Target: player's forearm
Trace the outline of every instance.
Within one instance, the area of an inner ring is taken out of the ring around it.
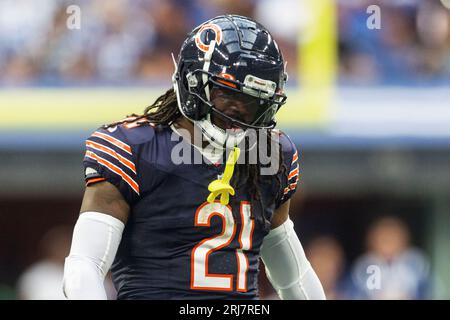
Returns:
[[[119,220],[109,215],[96,212],[88,212],[81,214],[75,226],[70,253],[65,262],[63,286],[64,293],[68,299],[106,299],[106,295],[103,282],[106,275],[113,261],[119,245],[124,227],[124,224]]]
[[[261,249],[261,257],[266,267],[266,272],[270,281],[274,287],[281,299],[309,299],[316,300],[325,299],[325,295],[321,284],[305,255],[304,251],[298,238],[294,230],[292,221],[288,219],[285,223],[272,230],[264,240]]]

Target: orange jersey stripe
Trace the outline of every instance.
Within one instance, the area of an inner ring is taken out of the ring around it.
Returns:
[[[123,180],[128,183],[128,184],[139,196],[139,187],[137,183],[121,169],[107,160],[102,158],[93,152],[90,151],[86,151],[86,156],[97,161],[100,165],[101,164],[109,169],[113,172],[122,177]]]
[[[289,184],[289,186],[284,189],[284,195],[285,195],[290,191],[295,190],[296,186],[297,186],[297,182]]]
[[[291,171],[288,177],[288,180],[296,176],[297,174],[298,176],[299,170],[298,166],[297,168]]]
[[[109,135],[97,131],[92,134],[93,137],[97,137],[109,142],[110,143],[125,151],[131,155],[132,154],[130,146],[115,138]]]
[[[96,178],[90,179],[86,182],[86,186],[88,186],[93,183],[107,180],[105,178],[99,177],[101,178]]]
[[[293,156],[292,163],[290,164],[292,164],[296,161],[298,160],[298,151],[296,151]]]
[[[114,151],[113,149],[107,147],[92,141],[87,140],[86,142],[86,146],[90,147],[108,154],[116,159],[136,174],[136,169],[134,164],[130,161]]]

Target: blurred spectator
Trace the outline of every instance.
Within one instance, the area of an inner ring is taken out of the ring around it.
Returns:
[[[334,238],[330,236],[321,236],[312,240],[305,249],[306,254],[313,268],[317,274],[323,286],[327,300],[346,299],[345,292],[344,278],[345,262],[345,258],[343,249],[339,242]]]
[[[307,5],[310,0],[282,0],[278,1],[260,0],[194,0],[190,1],[174,0],[161,1],[149,0],[111,0],[106,2],[98,0],[43,0],[38,2],[25,0],[2,0],[0,4],[0,85],[52,85],[157,84],[170,83],[170,75],[173,68],[170,53],[177,54],[182,40],[187,32],[204,20],[225,13],[246,15],[254,18],[273,31],[288,63],[287,68],[292,80],[296,78],[298,57],[297,50],[298,42],[304,35],[301,30],[312,21]],[[438,0],[353,0],[349,1],[337,1],[339,48],[339,81],[344,84],[391,84],[450,83],[450,12]],[[79,5],[81,12],[81,30],[69,30],[66,25],[69,15],[66,10],[69,5]],[[366,11],[369,5],[378,5],[381,10],[381,30],[367,28],[367,20],[370,14]]]
[[[417,21],[418,35],[420,40],[423,45],[421,48],[421,58],[420,70],[422,77],[426,79],[434,76],[448,78],[450,74],[450,10],[445,8],[437,2],[424,1],[419,8],[417,16]]]
[[[448,68],[448,49],[450,42],[448,27],[450,20],[449,10],[445,9],[438,1],[425,0],[421,1],[414,0],[396,1],[378,0],[372,1],[358,0],[349,2],[339,1],[339,36],[340,80],[344,83],[355,85],[360,84],[417,84],[426,81],[431,84],[449,80],[450,72]],[[380,6],[380,15],[381,29],[368,29],[366,23],[369,15],[366,11],[367,7],[374,4]]]
[[[18,298],[24,300],[64,300],[65,298],[62,289],[62,283],[65,257],[69,254],[70,246],[71,242],[72,228],[67,226],[56,226],[48,231],[43,237],[39,244],[39,249],[42,254],[41,258],[26,269],[19,278],[17,285],[17,290]],[[114,299],[116,294],[112,284],[111,278],[108,276],[106,279],[106,284],[108,299]]]
[[[406,225],[400,219],[393,217],[383,217],[370,226],[367,236],[367,252],[357,259],[352,270],[352,278],[354,283],[353,298],[360,299],[424,299],[428,297],[428,289],[430,278],[429,263],[422,252],[411,245],[409,231]]]
[[[31,300],[58,300],[65,299],[62,290],[62,281],[64,265],[64,260],[70,250],[71,236],[71,228],[64,226],[58,226],[50,230],[44,235],[39,244],[39,249],[42,254],[42,258],[27,268],[20,277],[17,285],[18,299]]]
[[[171,0],[162,2],[150,2],[145,4],[142,8],[143,17],[148,24],[152,26],[153,30],[152,38],[147,41],[146,44],[139,53],[139,59],[135,67],[134,72],[140,79],[149,80],[149,81],[157,79],[163,80],[168,83],[174,68],[171,56],[172,52],[176,58],[181,44],[184,41],[187,31],[195,24],[188,15],[189,11],[181,9],[182,3],[179,1]]]

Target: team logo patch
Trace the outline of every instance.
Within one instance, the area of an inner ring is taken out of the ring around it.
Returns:
[[[206,52],[208,51],[210,46],[209,44],[205,44],[201,39],[201,37],[202,33],[206,30],[213,30],[215,34],[215,40],[217,44],[220,44],[222,40],[222,31],[221,29],[218,25],[210,23],[209,24],[205,24],[200,28],[195,36],[195,41],[196,45],[201,51]]]

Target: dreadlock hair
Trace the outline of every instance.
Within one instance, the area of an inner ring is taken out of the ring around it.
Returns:
[[[274,204],[276,200],[283,194],[282,181],[282,176],[284,175],[287,182],[288,176],[287,174],[288,170],[284,162],[284,158],[280,143],[278,141],[278,153],[272,149],[271,138],[272,140],[272,130],[264,130],[261,134],[257,136],[256,148],[258,148],[261,142],[261,139],[266,139],[265,143],[267,147],[267,155],[275,158],[275,161],[278,160],[278,172],[274,175],[261,175],[262,166],[259,157],[259,152],[256,150],[258,159],[255,164],[246,163],[240,164],[236,164],[235,171],[231,181],[232,187],[241,187],[245,184],[251,197],[251,203],[252,207],[259,206],[262,214],[256,218],[251,211],[251,219],[255,219],[259,223],[265,228],[270,228],[270,222],[265,214],[265,208]],[[276,179],[275,192],[268,202],[264,199],[259,186],[265,184],[271,185],[273,177]],[[246,161],[250,159],[250,151],[246,150],[245,155]]]
[[[250,194],[252,207],[259,205],[262,213],[260,217],[255,217],[251,210],[251,219],[254,219],[264,227],[267,227],[269,222],[264,213],[264,208],[273,204],[279,196],[283,194],[282,181],[281,176],[285,176],[287,182],[287,168],[283,160],[283,155],[281,145],[279,145],[278,154],[272,154],[271,145],[272,134],[271,130],[265,130],[262,135],[258,135],[257,140],[257,147],[260,143],[260,138],[266,139],[267,151],[267,155],[278,158],[278,171],[275,175],[276,183],[275,194],[269,202],[264,203],[259,186],[264,182],[273,178],[271,175],[265,176],[259,175],[262,167],[259,160],[254,164],[236,164],[234,174],[231,183],[234,188],[238,188],[246,185]],[[102,126],[105,128],[113,127],[121,124],[134,122],[139,126],[153,124],[157,126],[169,126],[182,116],[178,108],[176,92],[171,88],[162,95],[157,98],[154,103],[147,107],[142,115],[132,114],[124,120]],[[248,149],[245,153],[246,159],[250,159]]]

